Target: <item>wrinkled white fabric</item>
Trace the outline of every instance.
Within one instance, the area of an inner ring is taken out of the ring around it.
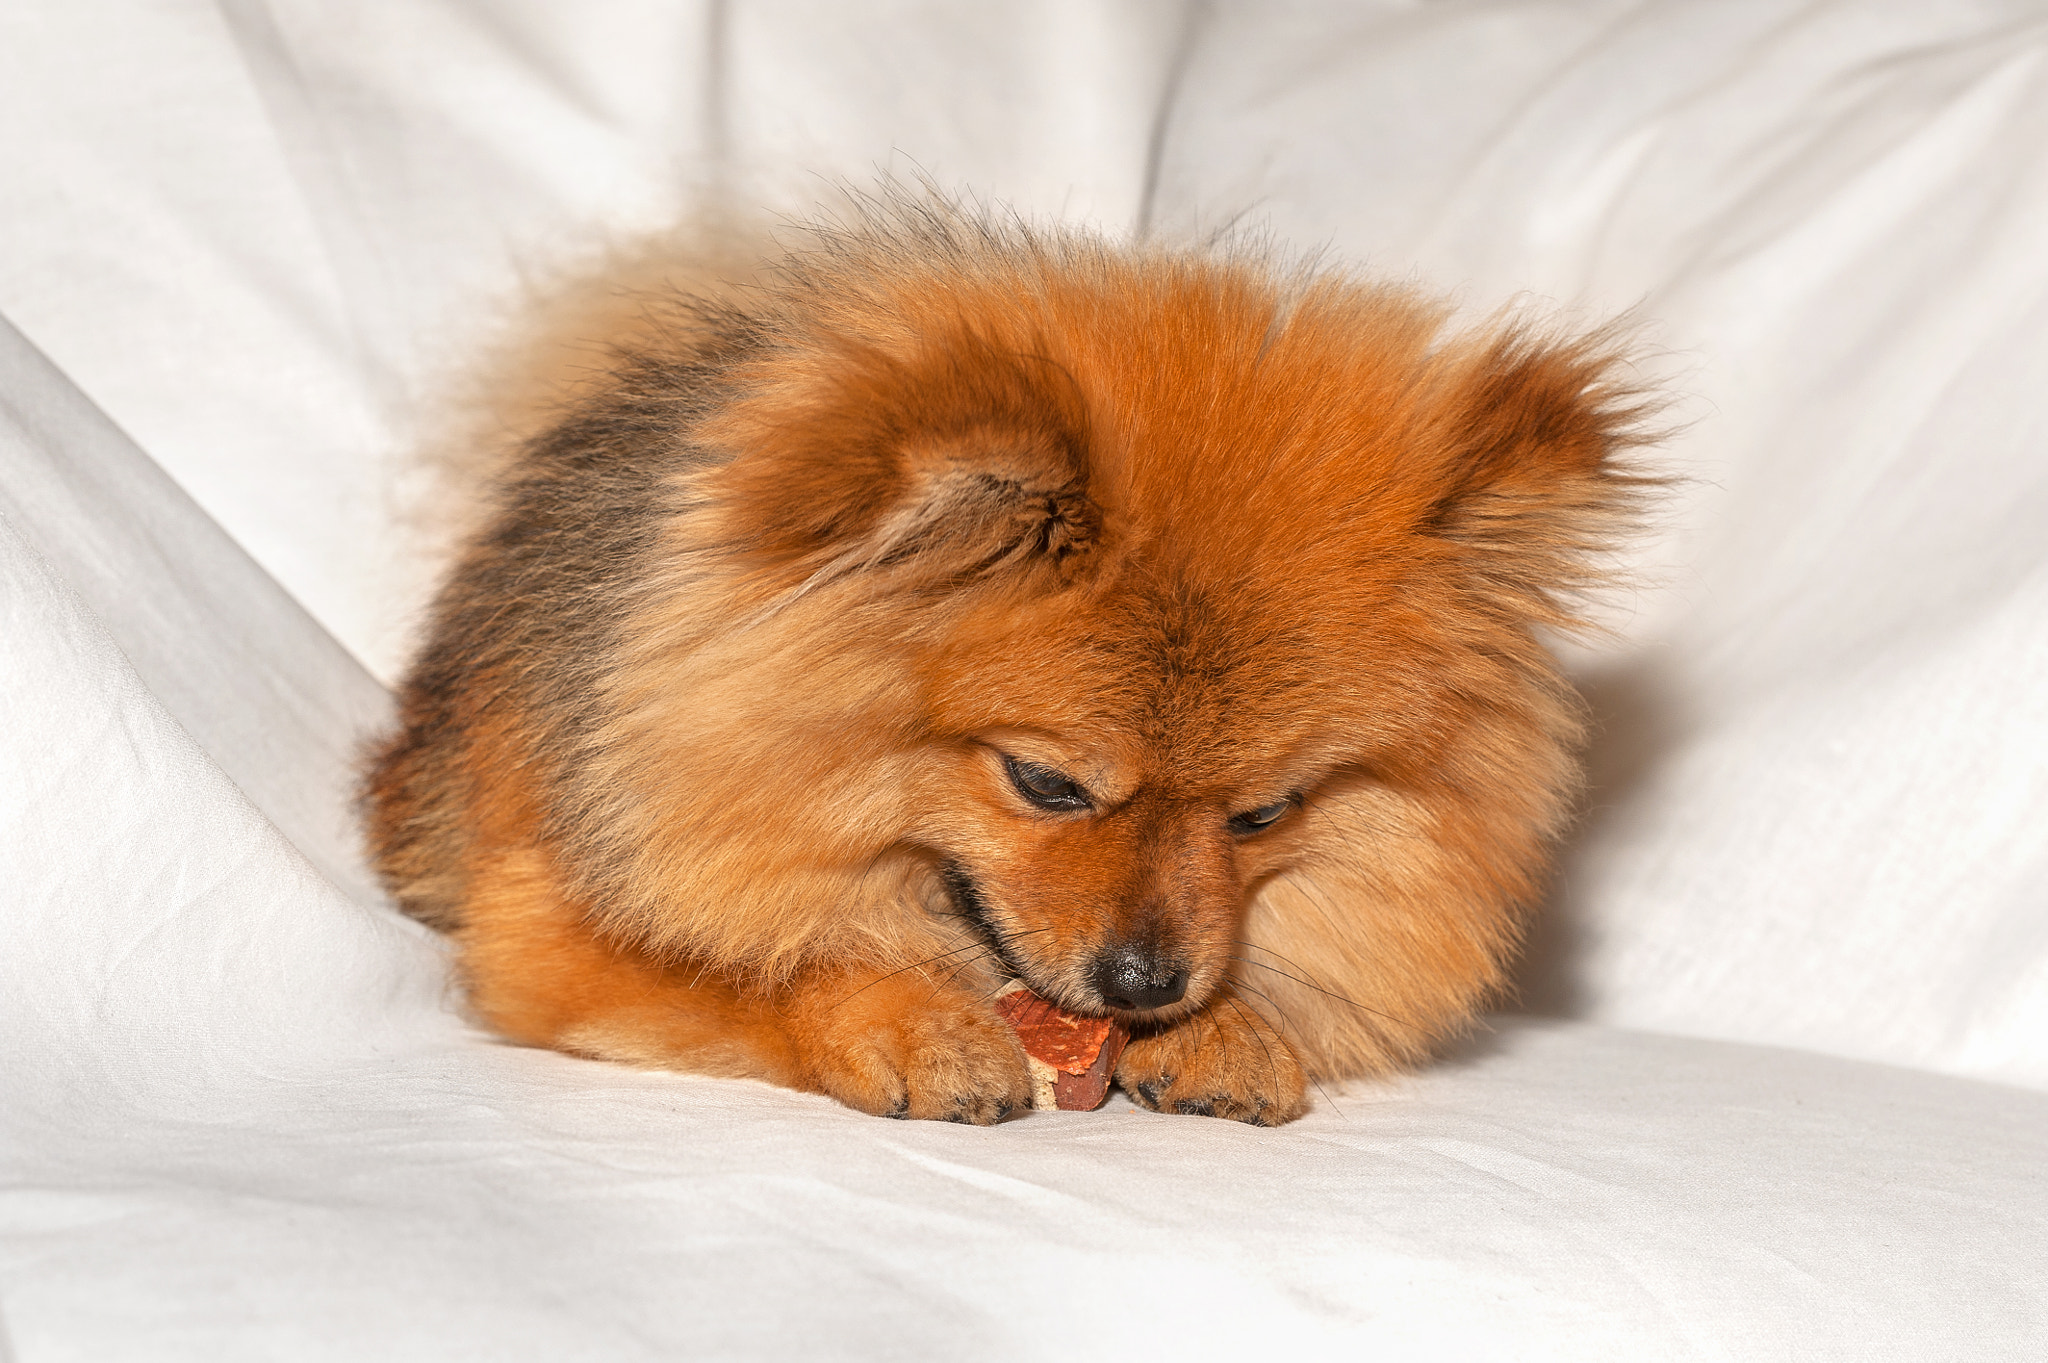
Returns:
[[[0,1337],[0,1358],[65,1359],[1059,1356],[1122,1349],[1416,1358],[2038,1358],[2048,1337],[2048,533],[2048,5],[2021,0],[1029,5],[494,0],[76,0],[0,8],[0,413]],[[1246,215],[1283,239],[1452,290],[1477,314],[1524,290],[1590,318],[1635,306],[1681,399],[1659,466],[1680,476],[1601,641],[1573,654],[1601,722],[1593,804],[1525,973],[1530,1003],[1579,1022],[1518,1020],[1417,1079],[1332,1094],[1282,1132],[1131,1111],[1035,1115],[988,1131],[876,1121],[761,1086],[636,1073],[491,1044],[450,1010],[440,943],[383,904],[362,865],[347,799],[428,583],[411,454],[453,370],[536,279],[603,242],[723,202],[795,211],[876,171],[921,174],[1038,212],[1184,240]]]

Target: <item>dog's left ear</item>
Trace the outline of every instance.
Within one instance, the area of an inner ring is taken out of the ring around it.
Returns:
[[[1481,591],[1516,614],[1551,624],[1569,624],[1573,612],[1557,598],[1595,583],[1602,575],[1594,559],[1619,545],[1632,532],[1642,496],[1655,482],[1627,466],[1626,452],[1650,439],[1641,428],[1653,405],[1631,381],[1621,340],[1609,331],[1558,342],[1511,329],[1465,355],[1451,382],[1457,394],[1447,405],[1445,492],[1426,520],[1427,532],[1462,547],[1470,575]]]

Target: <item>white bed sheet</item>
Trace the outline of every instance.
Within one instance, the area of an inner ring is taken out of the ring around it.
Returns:
[[[20,1358],[847,1356],[1348,1349],[1386,1357],[2038,1357],[2048,1340],[2048,990],[2048,184],[2048,8],[2036,3],[1378,4],[1360,6],[609,4],[81,1],[0,12],[0,314],[0,439],[0,1174],[0,1316]],[[1343,1093],[1279,1134],[1129,1111],[1034,1117],[987,1132],[879,1123],[764,1087],[626,1072],[490,1045],[449,1010],[440,947],[369,888],[346,809],[353,749],[388,711],[383,689],[423,590],[406,453],[451,365],[531,272],[721,195],[794,207],[877,166],[915,167],[1046,212],[1188,235],[1250,209],[1284,235],[1493,300],[1524,286],[1599,313],[1640,300],[1691,399],[1667,459],[1686,476],[1609,644],[1579,660],[1602,718],[1597,801],[1527,975],[1532,1001],[1580,1022],[1522,1021],[1412,1082]]]

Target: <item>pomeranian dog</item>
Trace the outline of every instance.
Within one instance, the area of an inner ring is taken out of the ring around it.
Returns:
[[[505,1038],[580,1055],[815,1090],[869,1113],[989,1124],[1030,1100],[1024,1053],[989,1001],[1012,978],[1065,1009],[1130,1025],[1115,1081],[1144,1107],[1278,1125],[1305,1111],[1307,1082],[1384,1072],[1419,1059],[1495,994],[1577,787],[1580,707],[1538,634],[1575,624],[1573,602],[1628,522],[1644,482],[1626,464],[1643,408],[1614,335],[1561,336],[1507,321],[1455,333],[1444,303],[1331,271],[1276,267],[1258,250],[1132,248],[903,195],[865,202],[722,302],[675,300],[550,427],[507,458],[490,522],[471,540],[436,605],[428,641],[402,691],[402,728],[377,754],[366,797],[376,864],[405,910],[453,936],[473,1010]]]

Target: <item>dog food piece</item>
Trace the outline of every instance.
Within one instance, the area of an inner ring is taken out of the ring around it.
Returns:
[[[1105,1101],[1114,1069],[1130,1033],[1114,1017],[1090,1017],[1072,1014],[1037,996],[1019,981],[1012,981],[993,1001],[998,1012],[1016,1031],[1026,1053],[1033,1084],[1032,1108],[1092,1111]]]

